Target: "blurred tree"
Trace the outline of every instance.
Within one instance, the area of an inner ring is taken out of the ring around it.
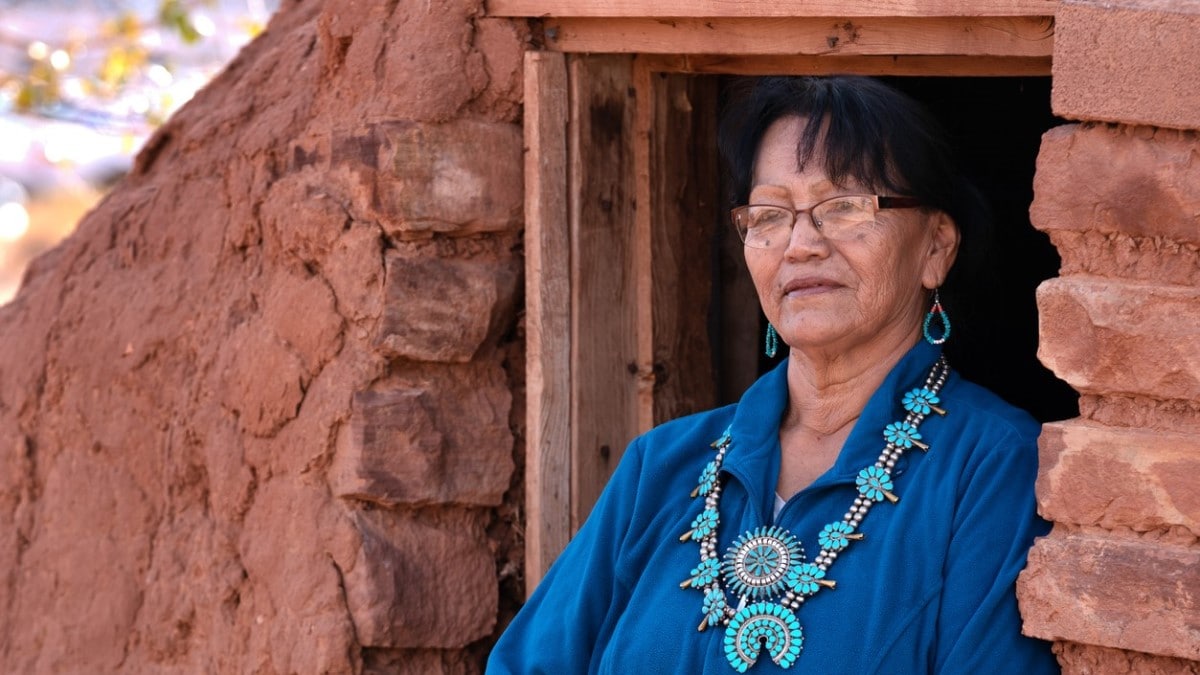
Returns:
[[[214,35],[213,21],[197,9],[215,7],[218,0],[157,0],[155,13],[144,12],[147,3],[112,0],[103,4],[112,11],[88,37],[66,36],[57,39],[0,32],[0,42],[19,57],[0,63],[0,113],[6,107],[19,113],[51,117],[97,117],[95,110],[108,106],[112,115],[123,117],[126,122],[155,126],[161,123],[180,102],[167,88],[177,68],[176,60],[187,47],[200,47]],[[263,30],[268,8],[263,0],[247,0],[244,12],[234,21],[247,40]],[[114,105],[136,93],[134,105]],[[134,7],[134,3],[144,9],[140,14]]]

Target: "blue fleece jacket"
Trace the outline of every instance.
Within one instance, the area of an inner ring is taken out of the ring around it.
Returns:
[[[760,378],[735,405],[667,422],[633,441],[590,516],[496,645],[488,662],[487,674],[676,673],[730,675],[720,626],[699,633],[703,592],[679,587],[699,561],[698,545],[678,541],[703,506],[703,499],[688,496],[714,452],[710,445],[728,427],[733,440],[723,465],[719,552],[745,531],[774,522],[798,536],[811,556],[821,549],[816,537],[824,525],[841,519],[856,495],[857,471],[874,463],[883,447],[882,428],[905,417],[900,402],[904,392],[921,385],[940,350],[921,342],[898,363],[864,409],[833,466],[773,515],[774,491],[780,468],[779,426],[788,401],[785,363]],[[989,392],[952,374],[939,394],[947,416],[929,415],[919,429],[930,450],[908,449],[892,473],[899,504],[877,503],[858,529],[866,538],[853,543],[829,568],[827,576],[838,584],[813,596],[795,612],[804,632],[803,650],[789,673],[952,673],[1034,675],[1060,672],[1047,643],[1023,637],[1013,586],[1034,538],[1048,529],[1034,510],[1037,422]],[[765,652],[748,673],[782,673]]]

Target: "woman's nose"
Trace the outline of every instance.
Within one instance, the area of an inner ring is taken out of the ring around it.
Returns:
[[[829,252],[829,243],[816,224],[812,217],[810,212],[805,211],[797,213],[784,256],[789,259],[800,260],[811,258],[821,258],[827,256]]]

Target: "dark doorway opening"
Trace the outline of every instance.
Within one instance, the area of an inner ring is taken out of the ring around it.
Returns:
[[[1050,77],[895,77],[881,78],[924,103],[943,124],[957,148],[966,172],[988,201],[994,214],[995,234],[987,271],[969,294],[970,301],[954,319],[954,335],[945,348],[952,364],[967,378],[990,389],[1043,422],[1078,416],[1078,394],[1039,363],[1036,356],[1038,332],[1035,290],[1039,282],[1057,275],[1061,259],[1045,234],[1031,227],[1028,210],[1033,197],[1033,176],[1042,133],[1064,122],[1050,113]],[[713,298],[710,321],[718,404],[734,402],[751,382],[777,362],[762,355],[762,338],[765,325],[744,264],[740,243],[726,221],[723,197],[716,215]],[[775,359],[785,358],[785,348]]]

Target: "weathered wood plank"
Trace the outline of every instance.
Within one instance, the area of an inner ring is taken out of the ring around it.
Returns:
[[[902,55],[892,56],[732,55],[662,55],[640,56],[646,63],[646,67],[655,72],[748,75],[777,74],[795,74],[812,75],[845,74],[905,76],[949,76],[972,77],[1018,76],[1051,76],[1051,56],[1019,57],[937,56]]]
[[[652,170],[652,146],[657,102],[654,93],[654,75],[644,64],[642,58],[634,60],[633,82],[635,95],[634,162],[635,205],[634,216],[634,269],[636,292],[636,318],[639,329],[637,336],[637,426],[640,433],[654,426],[657,371],[655,364],[654,319],[654,268],[653,233],[654,223],[653,198],[651,182]]]
[[[717,79],[675,75],[653,75],[653,128],[650,134],[649,212],[652,220],[653,352],[655,381],[654,422],[659,423],[715,405],[715,375],[707,322],[712,297],[714,216],[720,209],[716,143]]]
[[[527,444],[525,471],[525,566],[526,594],[530,593],[571,537],[570,508],[570,308],[569,247],[567,179],[567,76],[565,55],[545,52],[526,52],[524,76],[525,208],[526,338],[526,408]]]
[[[636,381],[638,372],[635,264],[633,246],[634,228],[632,56],[571,56],[568,61],[570,87],[569,160],[571,255],[571,452],[572,456],[571,523],[576,529],[587,516],[638,427]]]
[[[953,17],[919,18],[868,17],[859,19],[799,17],[793,18],[659,19],[631,18],[594,19],[558,18],[546,20],[546,48],[565,52],[778,55],[895,55],[899,54],[1046,57],[1053,53],[1053,17],[1047,16],[1032,17]]]
[[[829,16],[839,17],[884,16],[920,17],[931,16],[1029,16],[1053,14],[1058,3],[1054,0],[876,0],[869,2],[858,0],[762,0],[755,2],[738,0],[488,0],[487,13],[492,16],[549,17],[592,17],[601,18],[624,17],[762,17]]]

